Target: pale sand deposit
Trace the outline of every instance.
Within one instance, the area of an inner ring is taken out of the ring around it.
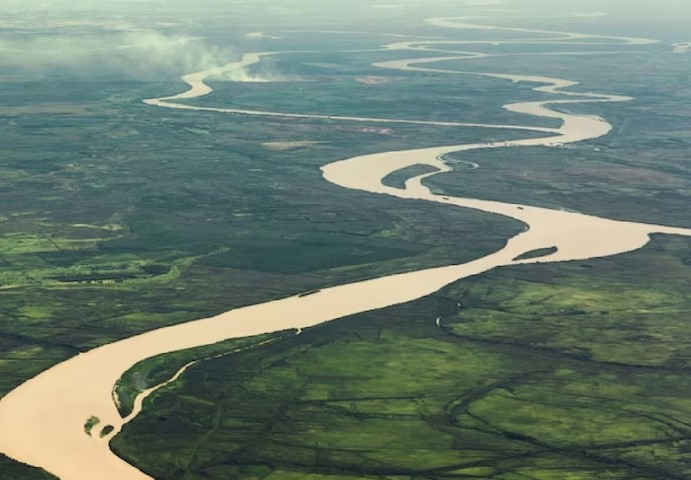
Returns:
[[[252,32],[245,35],[247,38],[260,39],[280,39],[280,37],[267,35],[262,32]]]
[[[368,85],[375,85],[389,83],[390,79],[386,77],[372,76],[367,76],[365,77],[359,77],[355,79],[357,82],[362,83]]]
[[[576,142],[599,137],[608,133],[612,126],[598,116],[569,114],[549,109],[549,105],[576,102],[615,102],[629,100],[621,96],[563,91],[577,83],[548,77],[432,70],[414,66],[432,61],[426,59],[381,63],[382,67],[442,73],[482,75],[519,82],[537,83],[536,90],[575,97],[571,100],[517,103],[504,106],[509,110],[535,116],[559,119],[563,123],[559,129],[435,122],[407,122],[412,123],[518,129],[548,133],[543,138],[435,147],[366,155],[329,164],[322,168],[324,179],[347,188],[411,199],[437,202],[499,214],[525,222],[530,229],[513,238],[498,252],[465,264],[430,269],[327,288],[306,296],[297,296],[237,309],[217,316],[160,329],[100,347],[59,364],[28,381],[0,400],[0,452],[18,460],[47,470],[65,480],[151,480],[148,476],[111,453],[108,442],[140,409],[144,396],[139,397],[134,414],[125,419],[121,418],[112,397],[112,388],[125,371],[144,359],[165,353],[209,344],[224,340],[290,329],[302,329],[347,316],[418,299],[460,279],[506,265],[593,258],[631,251],[646,244],[651,233],[665,233],[691,236],[691,230],[610,220],[588,215],[492,201],[433,195],[422,183],[428,174],[409,179],[404,190],[383,186],[380,179],[399,169],[416,164],[432,165],[442,172],[451,169],[441,160],[447,153],[512,146],[546,146]],[[176,100],[197,98],[212,91],[203,81],[209,76],[222,74],[230,68],[243,68],[267,54],[248,54],[239,62],[228,66],[187,75],[183,79],[191,88],[181,94],[145,101],[150,105],[177,109],[273,116],[396,123],[390,120],[348,117],[286,114],[200,107],[178,104]],[[541,258],[512,261],[527,251],[557,246],[557,252]],[[85,433],[84,424],[92,416],[101,420],[90,436]],[[436,22],[441,25],[457,28],[476,28],[454,23]],[[101,433],[110,424],[114,431],[101,439]],[[628,39],[628,44],[641,44],[641,39]],[[572,33],[571,38],[584,37]]]
[[[309,147],[325,143],[321,141],[277,141],[275,142],[265,142],[261,145],[271,150],[275,150],[280,151],[296,149]]]

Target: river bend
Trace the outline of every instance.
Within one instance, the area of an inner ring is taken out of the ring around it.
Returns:
[[[568,97],[550,101],[516,103],[503,106],[509,111],[561,120],[561,128],[387,119],[287,113],[193,106],[179,101],[194,99],[213,92],[204,81],[210,77],[246,67],[278,52],[246,54],[241,61],[181,77],[190,88],[176,95],[144,100],[150,106],[224,114],[323,119],[354,122],[401,123],[520,130],[544,133],[542,137],[499,142],[436,146],[363,155],[322,166],[323,179],[345,188],[484,211],[517,219],[530,228],[508,241],[503,249],[468,263],[399,274],[327,288],[305,297],[295,296],[233,310],[219,315],[159,329],[105,345],[61,362],[18,387],[0,400],[0,451],[14,459],[44,469],[65,480],[153,480],[149,476],[112,454],[109,442],[133,416],[122,419],[113,400],[112,389],[124,372],[140,361],[161,354],[215,343],[223,340],[315,326],[325,322],[418,299],[432,293],[455,281],[505,265],[595,258],[631,251],[644,246],[653,232],[691,236],[691,230],[640,223],[610,220],[590,215],[494,201],[435,195],[424,185],[424,178],[451,170],[442,158],[448,153],[493,148],[515,148],[523,146],[551,146],[588,140],[607,135],[612,127],[607,121],[595,115],[575,115],[549,108],[557,104],[629,101],[629,97],[569,90],[578,85],[573,81],[529,75],[499,73],[495,74],[428,68],[423,65],[467,58],[468,52],[448,52],[442,57],[390,61],[374,64],[381,68],[453,75],[477,75],[533,84],[536,91]],[[530,42],[543,43],[604,41],[613,45],[644,45],[654,42],[648,39],[613,37],[469,24],[460,19],[432,19],[438,27],[521,32],[537,36]],[[394,171],[416,164],[431,165],[437,172],[408,179],[404,190],[383,185],[380,180]],[[382,50],[412,50],[437,49],[445,42],[432,40],[386,45]],[[556,246],[559,250],[542,258],[512,260],[526,252]],[[84,433],[85,421],[93,416],[101,420],[90,436]],[[100,437],[104,427],[112,426],[112,433]],[[471,51],[471,58],[485,55]]]

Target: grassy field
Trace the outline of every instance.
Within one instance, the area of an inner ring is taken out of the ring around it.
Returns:
[[[691,171],[687,153],[691,143],[691,135],[686,127],[691,119],[691,110],[685,107],[691,98],[691,71],[683,56],[662,52],[656,55],[624,55],[617,59],[618,78],[627,79],[619,82],[602,73],[613,57],[567,57],[555,63],[544,57],[519,57],[521,71],[534,74],[549,71],[551,75],[583,81],[575,90],[631,95],[636,98],[632,102],[573,105],[568,108],[572,113],[597,113],[614,125],[612,133],[600,139],[559,148],[513,148],[509,150],[476,151],[448,157],[456,166],[456,172],[428,179],[428,185],[447,194],[490,199],[581,211],[610,218],[689,227],[691,222],[687,207],[691,185]],[[508,56],[499,68],[507,72],[515,71],[519,66]],[[497,70],[497,65],[487,62],[474,64],[473,68]],[[457,161],[480,163],[480,168],[469,170]],[[468,68],[468,62],[443,63],[454,68]],[[498,187],[486,198],[486,185],[491,183]]]
[[[54,360],[93,346],[140,331],[318,287],[428,266],[463,262],[499,248],[522,225],[474,212],[347,191],[321,180],[320,165],[356,154],[419,145],[418,135],[424,133],[429,144],[474,140],[479,132],[472,130],[395,125],[385,133],[363,129],[357,125],[324,125],[319,122],[280,121],[205,114],[186,114],[143,107],[138,101],[161,87],[152,84],[80,83],[82,113],[46,113],[46,107],[28,106],[0,128],[8,142],[3,144],[0,238],[0,293],[2,297],[3,365],[1,393]],[[46,82],[31,85],[5,84],[3,103],[22,105],[38,98],[57,109],[52,92],[64,88],[63,96],[77,98],[76,88],[67,83],[54,84],[45,95]],[[29,365],[22,361],[28,354],[35,360]],[[475,233],[480,231],[488,233],[480,240]]]
[[[685,293],[689,279],[688,240],[660,237],[642,251],[604,259],[558,265],[522,266],[493,272],[457,284],[421,301],[337,321],[275,343],[194,366],[178,383],[150,400],[144,413],[114,441],[118,453],[161,479],[230,479],[480,478],[508,480],[530,479],[682,479],[688,477],[691,405],[688,401],[689,338],[684,327],[690,300]],[[689,178],[683,158],[685,137],[672,128],[675,121],[651,91],[640,102],[613,114],[621,105],[589,107],[616,123],[613,135],[572,148],[481,151],[448,158],[458,170],[427,181],[439,193],[573,209],[615,218],[688,226],[685,196]],[[396,188],[421,169],[415,167],[390,175],[384,182]],[[171,363],[178,364],[196,353],[190,352]],[[468,168],[468,162],[477,162],[480,168]],[[582,72],[595,79],[595,70]]]
[[[236,307],[355,280],[450,263],[461,263],[500,248],[507,238],[522,229],[519,223],[459,209],[450,213],[439,207],[366,194],[351,194],[320,179],[319,165],[356,154],[417,145],[419,133],[426,130],[430,142],[466,141],[478,135],[469,130],[393,126],[385,133],[365,131],[356,125],[323,126],[317,122],[285,122],[199,114],[187,115],[141,107],[137,102],[156,89],[150,85],[115,84],[107,86],[83,84],[83,113],[46,113],[46,108],[28,107],[0,127],[4,139],[1,170],[0,275],[0,395],[56,363],[85,350],[156,327],[208,316]],[[44,91],[44,83],[1,90],[7,101],[21,104]],[[275,143],[308,141],[322,142],[297,148],[275,149]],[[91,99],[90,89],[98,89],[105,99]],[[108,98],[108,90],[121,93]],[[10,468],[0,460],[2,472]]]
[[[504,103],[542,99],[547,99],[545,95],[532,91],[529,85],[513,85],[505,80],[470,76],[455,76],[406,72],[372,67],[373,62],[411,58],[411,52],[362,52],[350,53],[292,54],[265,57],[261,64],[249,68],[247,74],[253,81],[236,83],[210,78],[208,83],[215,89],[212,95],[184,102],[199,105],[292,113],[331,114],[350,116],[431,121],[526,125],[559,128],[559,120],[528,116],[509,112],[501,108]],[[489,89],[493,92],[491,97],[482,94]],[[411,101],[411,92],[415,92],[415,101]],[[314,37],[312,41],[321,41],[321,37]]]
[[[199,364],[188,371],[179,382],[149,400],[144,413],[114,441],[117,452],[160,479],[309,478],[315,479],[398,478],[575,479],[684,479],[690,475],[688,449],[691,438],[691,385],[688,381],[691,341],[685,322],[691,303],[685,292],[691,275],[688,264],[689,240],[660,237],[642,251],[605,259],[550,265],[511,267],[465,280],[420,301],[332,322],[273,344]]]
[[[175,50],[176,58],[148,65],[150,58],[122,57],[117,42],[134,41],[99,25],[109,18],[123,19],[119,8],[93,20],[75,4],[51,20],[12,25],[7,34],[23,40],[58,33],[76,43],[43,65],[31,56],[14,63],[5,49],[0,63],[0,396],[43,370],[82,351],[144,331],[322,287],[428,267],[465,262],[498,249],[524,225],[476,212],[343,190],[322,180],[319,167],[329,162],[371,152],[531,137],[529,132],[234,116],[150,108],[140,100],[181,91],[180,74],[206,66],[188,61],[200,51]],[[124,377],[118,389],[124,412],[140,389],[162,382],[188,361],[205,360],[148,402],[146,412],[115,441],[118,452],[162,480],[281,478],[338,480],[354,478],[643,479],[688,477],[688,342],[683,326],[688,280],[688,242],[661,238],[643,252],[576,264],[507,269],[462,282],[419,302],[339,321],[303,333],[229,342],[141,362]],[[555,126],[552,121],[513,114],[500,108],[505,102],[546,99],[530,85],[478,77],[398,72],[370,67],[371,62],[436,53],[364,51],[398,39],[381,32],[439,36],[439,29],[419,22],[423,15],[467,14],[448,5],[393,10],[377,25],[362,13],[363,34],[282,32],[280,41],[248,39],[244,34],[262,29],[349,29],[352,22],[318,7],[299,17],[280,4],[267,9],[215,2],[191,14],[186,4],[172,0],[164,10],[137,1],[128,19],[140,28],[203,38],[214,62],[231,62],[243,51],[293,50],[289,55],[272,57],[247,73],[280,81],[270,83],[211,82],[217,91],[194,104],[338,115]],[[549,74],[583,81],[583,89],[634,95],[636,103],[574,106],[573,111],[598,114],[615,123],[612,135],[571,148],[480,151],[449,157],[458,171],[428,180],[439,193],[573,209],[614,218],[689,226],[688,120],[689,68],[680,56],[664,55],[660,45],[655,54],[616,56],[618,83],[609,74],[613,57],[506,57],[439,64],[445,68]],[[0,479],[39,480],[49,476],[0,457]],[[88,35],[113,43],[77,59],[70,57]],[[384,182],[396,188],[419,170],[415,167],[390,175]],[[530,52],[532,47],[495,46],[483,50],[493,53]],[[494,38],[495,32],[473,31],[463,38]]]
[[[139,100],[178,86],[173,84],[55,80],[4,83],[0,93],[3,112],[0,185],[0,396],[51,366],[84,350],[165,325],[205,317],[237,307],[355,280],[452,263],[462,263],[500,248],[506,239],[523,228],[519,223],[459,209],[451,212],[437,206],[345,191],[322,180],[318,168],[325,163],[363,153],[418,146],[421,133],[430,144],[474,141],[482,132],[464,129],[379,124],[373,131],[360,125],[245,118],[198,113],[190,115],[142,106]],[[43,476],[0,458],[0,473],[11,472],[13,480]],[[520,134],[507,132],[507,139]]]

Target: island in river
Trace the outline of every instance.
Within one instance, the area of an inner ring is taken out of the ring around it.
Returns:
[[[197,362],[181,362],[169,379],[144,389],[134,398],[132,411],[123,416],[112,392],[127,370],[154,357],[224,341],[312,327],[328,321],[396,306],[432,295],[447,285],[501,267],[562,262],[585,261],[637,250],[647,244],[652,234],[662,233],[685,237],[691,232],[683,226],[665,226],[619,214],[615,220],[601,214],[582,213],[525,202],[496,201],[490,194],[475,199],[449,191],[434,192],[434,180],[452,172],[453,158],[479,152],[550,148],[607,138],[613,127],[601,114],[571,113],[575,109],[633,101],[631,96],[584,90],[574,81],[530,73],[511,73],[470,68],[471,62],[501,58],[525,57],[525,53],[454,52],[453,47],[469,40],[417,40],[411,43],[387,44],[376,54],[406,53],[406,60],[370,60],[372,70],[410,74],[410,81],[424,81],[427,75],[458,78],[469,77],[478,82],[503,82],[546,97],[504,102],[505,121],[496,122],[450,118],[434,119],[402,116],[405,112],[378,112],[374,115],[282,109],[217,106],[203,103],[215,97],[212,78],[244,78],[235,72],[261,66],[263,62],[291,56],[291,52],[249,53],[236,62],[182,76],[189,89],[173,96],[159,96],[143,101],[148,108],[159,107],[161,116],[172,109],[183,126],[189,115],[228,117],[259,117],[265,121],[303,121],[315,126],[324,121],[344,129],[361,124],[391,125],[396,128],[469,129],[484,132],[471,134],[465,142],[431,141],[412,137],[406,148],[383,148],[319,165],[324,179],[349,196],[365,193],[386,197],[393,209],[427,203],[438,204],[438,212],[468,208],[520,221],[523,231],[505,237],[505,245],[463,262],[436,258],[418,265],[392,264],[389,271],[377,272],[375,268],[355,278],[339,277],[338,267],[357,265],[355,259],[336,267],[330,281],[290,293],[267,292],[263,302],[240,302],[227,312],[192,321],[182,315],[174,326],[164,326],[101,345],[47,369],[8,393],[0,401],[0,450],[18,461],[44,469],[64,479],[109,478],[152,478],[144,467],[134,466],[111,452],[109,444],[142,410],[145,399],[155,399],[162,387],[174,386]],[[654,41],[636,37],[602,36],[474,23],[452,18],[428,21],[436,28],[541,36],[542,40],[503,40],[504,45],[533,43],[544,46],[584,42],[625,48],[655,45]],[[164,257],[154,255],[134,266],[150,275],[152,296],[157,283],[176,282],[189,267],[212,258],[229,258],[223,267],[247,269],[238,262],[251,260],[252,244],[239,247],[219,245],[207,252],[185,256],[166,269]],[[422,165],[432,170],[404,179],[403,188],[385,185],[382,180],[397,172]],[[96,229],[117,232],[106,240],[116,246],[138,230],[116,224],[109,230],[102,225]],[[90,286],[109,285],[110,277],[74,277],[63,277],[62,284],[89,282]],[[121,274],[120,281],[136,291],[148,280],[135,272]],[[609,56],[612,52],[578,52],[561,52],[560,55]],[[332,224],[324,214],[308,221],[317,225]],[[474,139],[473,135],[506,135],[506,139]],[[471,41],[477,47],[498,42],[494,40],[478,39]],[[241,208],[234,210],[235,219],[249,214]],[[207,125],[194,125],[191,133],[203,132]],[[144,196],[142,202],[157,202],[156,196]],[[546,248],[543,256],[524,255]],[[260,264],[257,254],[256,269],[270,268]],[[434,325],[443,330],[445,324],[441,320]],[[316,243],[306,242],[306,253]],[[390,234],[377,232],[382,239]],[[319,186],[319,177],[311,178]]]

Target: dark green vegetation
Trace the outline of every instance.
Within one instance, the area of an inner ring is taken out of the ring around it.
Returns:
[[[508,237],[521,230],[521,224],[477,213],[347,191],[321,180],[320,165],[362,153],[419,147],[421,135],[429,145],[470,142],[489,133],[475,129],[271,119],[173,111],[146,107],[140,100],[185,88],[176,78],[186,70],[172,69],[154,76],[168,82],[132,81],[134,74],[69,66],[6,65],[2,56],[0,98],[0,296],[0,396],[49,367],[82,351],[164,325],[212,315],[233,308],[356,280],[427,267],[464,262],[500,248]],[[43,474],[0,457],[0,478],[24,479],[45,478]],[[507,131],[491,133],[510,140],[524,133]],[[285,142],[317,142],[301,146]],[[85,418],[84,429],[94,426]]]
[[[523,227],[515,222],[469,211],[346,191],[320,180],[319,165],[363,153],[438,145],[531,137],[532,133],[392,124],[274,119],[164,110],[143,106],[139,100],[185,89],[177,75],[207,66],[188,61],[177,46],[174,58],[108,63],[119,50],[96,48],[78,64],[68,51],[54,53],[47,67],[31,56],[14,65],[5,49],[0,61],[0,396],[48,367],[83,350],[161,326],[214,314],[232,308],[364,278],[466,261],[497,249]],[[666,239],[639,253],[593,262],[508,269],[464,282],[419,302],[338,322],[196,366],[148,404],[147,412],[116,441],[120,452],[163,480],[170,478],[373,478],[628,479],[687,478],[689,405],[687,328],[688,243]],[[496,31],[451,32],[420,23],[423,17],[468,14],[448,4],[389,10],[378,26],[369,8],[336,18],[322,7],[295,18],[288,4],[261,8],[243,2],[208,1],[207,8],[190,12],[188,2],[170,1],[130,3],[95,16],[76,1],[57,14],[31,11],[27,22],[2,30],[21,39],[103,35],[108,21],[127,11],[134,26],[207,39],[212,62],[234,61],[239,51],[320,50],[273,57],[249,74],[288,80],[271,84],[212,82],[217,91],[194,104],[358,116],[549,125],[548,120],[512,114],[498,108],[505,102],[549,98],[530,87],[489,78],[411,73],[371,68],[368,63],[436,52],[335,52],[372,48],[401,39],[376,32],[471,38],[496,38]],[[615,218],[688,226],[689,152],[689,64],[660,45],[651,54],[598,57],[505,57],[440,64],[444,68],[546,74],[581,80],[583,89],[634,95],[636,103],[573,105],[573,111],[599,114],[616,124],[611,136],[569,148],[481,151],[454,157],[459,171],[428,180],[441,193],[579,210]],[[142,362],[120,386],[125,406],[139,390],[170,378],[184,363],[245,347],[263,339],[247,339]],[[244,32],[289,28],[348,29],[358,22],[373,32],[364,36],[281,32],[280,42],[246,39]],[[49,476],[0,457],[0,479],[33,480]],[[536,47],[478,46],[490,53],[531,52]],[[386,183],[396,187],[417,171],[412,169],[391,174]],[[108,32],[113,48],[132,40]],[[96,420],[84,418],[86,431]],[[562,28],[579,29],[570,20]]]
[[[138,394],[153,387],[162,386],[168,382],[172,382],[181,369],[194,363],[203,362],[267,345],[296,334],[294,331],[281,334],[267,335],[223,341],[209,346],[197,348],[193,350],[176,352],[147,359],[133,366],[119,381],[115,391],[118,398],[119,411],[123,417],[131,413],[134,401]],[[87,424],[90,429],[94,424],[93,417]]]
[[[81,101],[67,107],[49,98],[12,116],[0,128],[8,142],[2,145],[0,252],[1,340],[0,395],[53,363],[85,349],[166,324],[203,317],[238,306],[294,294],[329,285],[401,271],[465,261],[500,248],[506,238],[520,230],[520,224],[474,212],[347,191],[321,180],[319,165],[358,153],[416,146],[422,130],[430,142],[465,141],[476,135],[470,130],[395,126],[390,134],[362,132],[359,125],[323,125],[318,122],[275,121],[208,114],[184,114],[143,106],[137,102],[161,86],[81,83]],[[45,84],[10,84],[1,92],[3,104],[27,104],[41,97]],[[324,142],[310,147],[281,149],[275,143],[307,140]],[[52,85],[64,89],[63,95],[77,97],[69,82]],[[481,240],[473,234],[478,231],[488,232]]]
[[[209,114],[184,114],[142,106],[138,100],[180,86],[120,83],[38,83],[5,85],[0,94],[7,121],[0,126],[2,136],[0,257],[0,396],[25,380],[80,351],[161,326],[208,316],[236,307],[304,292],[330,285],[425,267],[464,262],[500,248],[506,239],[522,229],[519,223],[472,212],[347,191],[321,180],[319,167],[327,162],[361,153],[417,146],[422,131],[430,143],[471,141],[477,134],[473,130],[394,126],[386,133],[363,131],[362,126],[244,118]],[[264,142],[323,141],[310,147],[282,149]],[[0,472],[9,471],[10,466],[0,459]]]
[[[371,68],[371,62],[412,58],[410,51],[396,52],[363,52],[354,53],[292,54],[266,57],[260,65],[249,67],[248,76],[256,80],[272,80],[268,82],[227,83],[210,77],[209,83],[215,90],[213,95],[184,102],[197,105],[292,113],[300,113],[430,121],[528,125],[559,128],[559,120],[533,117],[509,112],[500,108],[505,103],[531,100],[542,97],[525,85],[518,87],[504,80],[481,77],[452,77],[435,74],[411,74],[397,70]],[[489,89],[493,92],[490,98],[483,94]],[[415,96],[411,102],[411,91]]]
[[[515,261],[522,260],[537,258],[550,255],[558,251],[558,247],[550,247],[548,248],[543,248],[530,251],[520,255],[514,259]]]
[[[404,189],[406,181],[417,176],[430,173],[437,171],[437,168],[420,164],[401,169],[388,175],[381,180],[382,184],[395,188]]]
[[[57,480],[57,478],[41,470],[36,469],[14,461],[0,454],[0,478],[10,480]]]
[[[481,167],[473,170],[457,167],[455,172],[429,179],[427,183],[438,191],[450,194],[574,210],[610,218],[689,227],[691,223],[688,208],[691,197],[691,166],[688,154],[691,144],[691,134],[687,126],[691,121],[691,69],[685,55],[672,54],[668,46],[659,45],[656,53],[603,56],[560,57],[559,63],[545,56],[502,57],[502,67],[484,60],[471,64],[479,70],[543,74],[582,81],[574,90],[630,95],[635,98],[633,102],[568,105],[568,110],[577,113],[596,113],[614,125],[612,134],[593,141],[557,148],[517,148],[468,152],[449,156],[458,160],[478,162]],[[615,59],[617,67],[616,79],[604,74]],[[469,62],[446,62],[445,67],[468,68]],[[486,185],[495,185],[491,197],[486,197]],[[503,48],[514,51],[527,48],[512,46]]]
[[[469,279],[419,301],[326,324],[284,341],[197,365],[188,371],[174,387],[157,395],[115,442],[118,452],[160,479],[307,478],[315,479],[398,478],[584,479],[658,480],[688,478],[691,440],[691,336],[686,325],[691,304],[688,294],[690,240],[659,237],[642,251],[604,259],[562,264],[511,267]],[[434,324],[439,314],[441,329]]]
[[[94,416],[92,416],[85,422],[84,426],[84,430],[87,435],[91,435],[92,434],[92,430],[101,422],[99,418]]]

